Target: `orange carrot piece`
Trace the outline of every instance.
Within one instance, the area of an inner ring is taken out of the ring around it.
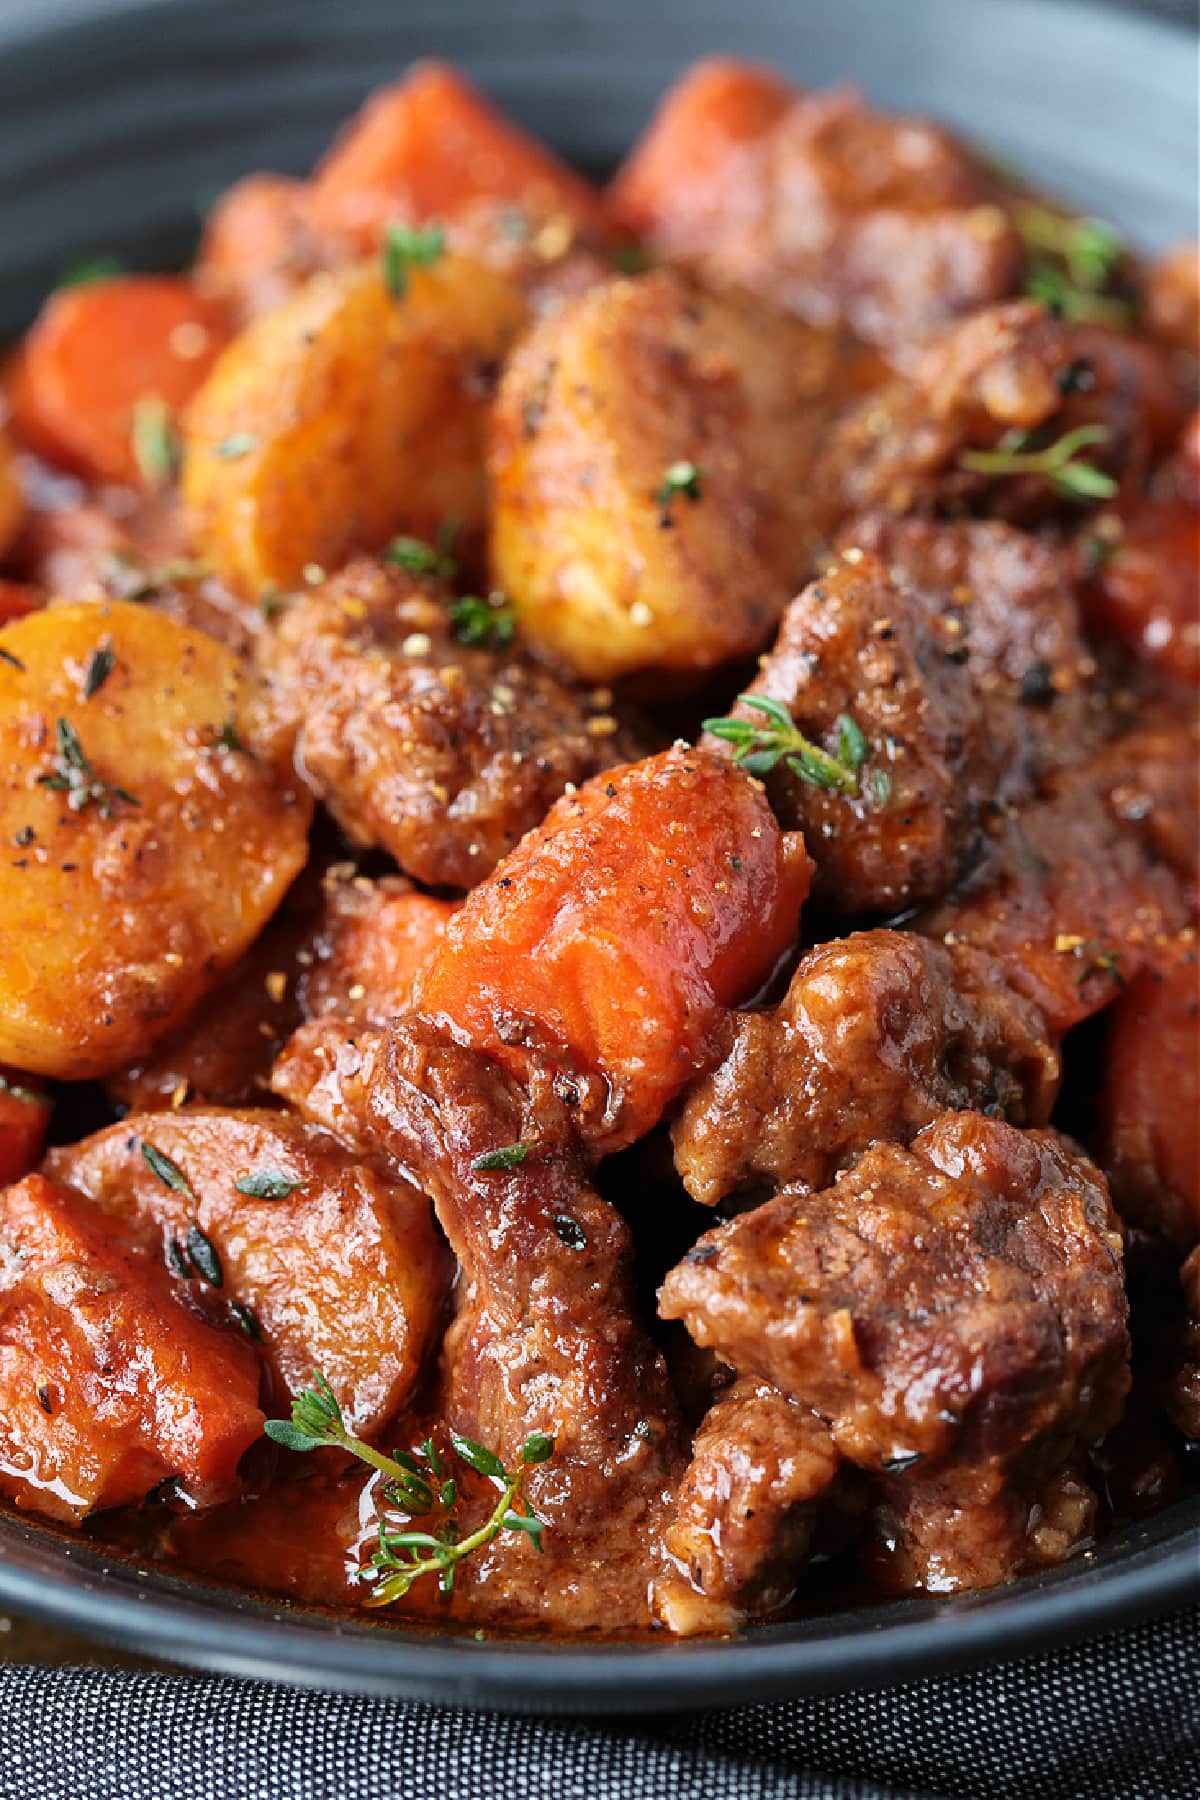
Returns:
[[[604,231],[603,208],[593,187],[495,110],[454,69],[431,61],[415,66],[402,82],[376,92],[318,167],[312,185],[312,214],[320,228],[352,237],[365,251],[377,247],[388,222],[450,221],[474,202],[492,200],[510,203],[536,218],[565,214],[583,231]]]
[[[49,1100],[38,1091],[35,1083],[28,1078],[17,1074],[7,1075],[0,1069],[0,1186],[20,1179],[36,1164],[50,1119],[51,1107]]]
[[[8,384],[15,434],[54,460],[92,479],[151,485],[135,451],[133,424],[139,401],[161,402],[167,423],[173,422],[207,375],[230,335],[224,308],[179,278],[142,276],[99,281],[55,292],[30,331]]]
[[[770,70],[721,56],[697,63],[664,97],[650,125],[612,182],[606,196],[611,219],[620,229],[652,238],[665,226],[669,230],[679,217],[701,216],[707,205],[732,203],[736,193],[739,162],[746,162],[746,176],[753,182],[753,147],[771,131],[795,100],[797,90]]]
[[[604,1148],[632,1141],[649,1130],[705,1057],[725,1008],[754,994],[793,941],[812,869],[799,834],[782,834],[759,786],[730,762],[707,751],[679,747],[596,778],[574,795],[566,796],[469,897],[453,919],[416,992],[419,1012],[456,1037],[519,1069],[528,1061],[527,1044],[578,1074],[601,1077],[612,1094]]]

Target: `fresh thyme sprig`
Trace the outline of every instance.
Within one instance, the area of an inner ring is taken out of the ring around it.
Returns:
[[[51,790],[66,793],[69,810],[80,813],[91,804],[97,805],[100,817],[107,820],[113,816],[114,802],[121,801],[136,808],[141,803],[127,790],[101,781],[82,747],[78,734],[67,719],[59,717],[56,722],[57,755],[52,771],[38,777],[38,784]]]
[[[836,722],[838,748],[831,754],[800,733],[786,708],[779,701],[760,695],[742,694],[738,702],[765,715],[769,725],[731,715],[703,721],[703,730],[736,746],[733,759],[753,775],[762,776],[771,772],[782,761],[805,782],[820,788],[854,794],[860,790],[860,772],[869,755],[869,745],[858,724],[847,714],[840,714]],[[886,797],[876,785],[876,794]]]
[[[445,249],[445,234],[440,226],[417,227],[395,222],[385,232],[383,251],[383,273],[386,284],[395,298],[402,298],[406,292],[408,273],[411,269],[432,267],[441,257]]]
[[[1077,427],[1049,445],[1038,446],[1030,433],[1019,430],[1008,431],[993,451],[968,450],[961,453],[958,460],[960,467],[978,474],[1008,476],[1027,474],[1044,476],[1057,491],[1072,499],[1085,503],[1092,500],[1113,498],[1118,492],[1118,484],[1114,478],[1091,463],[1078,457],[1079,450],[1108,442],[1110,430],[1102,424],[1094,423]]]
[[[338,1402],[325,1376],[316,1370],[312,1385],[294,1400],[290,1420],[269,1420],[264,1428],[271,1440],[299,1453],[327,1447],[343,1449],[385,1476],[384,1496],[394,1507],[416,1516],[433,1515],[430,1530],[396,1530],[383,1519],[379,1526],[379,1544],[368,1565],[375,1579],[367,1605],[384,1606],[404,1596],[420,1577],[435,1575],[442,1593],[452,1592],[457,1566],[464,1558],[505,1532],[528,1536],[540,1552],[545,1522],[534,1514],[523,1491],[527,1470],[553,1456],[553,1439],[535,1432],[525,1440],[516,1470],[509,1470],[495,1453],[471,1439],[452,1432],[450,1436],[455,1457],[496,1486],[499,1496],[491,1514],[476,1530],[460,1540],[453,1511],[458,1499],[457,1483],[432,1437],[415,1451],[384,1454],[349,1432]]]
[[[1134,310],[1129,302],[1108,290],[1119,271],[1123,252],[1122,242],[1111,228],[1098,219],[1064,217],[1038,205],[1026,205],[1017,212],[1017,224],[1031,257],[1024,288],[1026,294],[1043,302],[1063,318],[1118,327],[1129,324]]]

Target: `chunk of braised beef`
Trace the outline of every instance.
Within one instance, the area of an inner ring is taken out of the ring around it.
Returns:
[[[817,946],[802,958],[784,999],[772,1012],[737,1015],[725,1055],[715,1069],[692,1088],[672,1129],[677,1167],[692,1198],[709,1205],[754,1184],[799,1185],[820,1190],[876,1140],[906,1144],[943,1112],[973,1109],[1023,1125],[1045,1124],[1057,1090],[1060,1057],[1035,1006],[1012,990],[995,960],[965,946],[945,947],[910,933],[879,929]]]
[[[457,630],[493,639],[493,647],[475,647],[456,638],[453,603],[439,582],[360,558],[322,586],[306,591],[283,609],[260,645],[261,660],[274,685],[282,714],[298,723],[297,766],[352,840],[387,850],[406,873],[429,885],[465,889],[476,885],[545,813],[564,790],[639,754],[639,739],[613,712],[611,692],[573,689],[499,639],[511,636],[511,614],[485,600]]]

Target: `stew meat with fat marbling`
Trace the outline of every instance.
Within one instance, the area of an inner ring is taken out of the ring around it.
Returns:
[[[1193,248],[1147,263],[1108,227],[1022,185],[933,125],[722,59],[691,70],[603,193],[495,113],[451,69],[425,64],[373,97],[306,181],[252,174],[219,199],[185,276],[125,274],[108,259],[65,276],[5,365],[0,491],[0,1492],[10,1506],[169,1565],[295,1598],[480,1630],[713,1633],[852,1596],[978,1590],[1080,1554],[1113,1526],[1194,1486],[1200,1419],[1200,1207],[1197,1086],[1198,264]]]

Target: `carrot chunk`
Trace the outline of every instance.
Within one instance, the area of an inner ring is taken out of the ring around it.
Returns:
[[[7,386],[16,434],[45,455],[89,478],[150,486],[168,471],[148,469],[145,446],[139,454],[134,423],[139,403],[160,408],[163,423],[169,427],[204,380],[230,334],[224,308],[179,278],[142,276],[98,281],[54,293],[30,331]]]
[[[781,834],[760,787],[729,762],[706,751],[679,747],[601,776],[561,800],[456,913],[417,990],[417,1010],[455,1037],[519,1069],[526,1065],[530,1047],[608,1085],[604,1149],[635,1140],[652,1126],[705,1057],[723,1009],[754,994],[794,939],[812,868],[799,834]]]
[[[582,230],[603,231],[601,200],[589,184],[490,106],[459,74],[444,65],[431,62],[417,65],[404,80],[373,95],[318,168],[312,186],[312,216],[321,228],[350,236],[365,250],[375,248],[390,221],[452,220],[474,202],[503,201],[537,219],[564,214]]]
[[[26,1174],[36,1163],[50,1118],[51,1104],[25,1076],[7,1074],[0,1067],[0,1185],[16,1181]]]
[[[619,227],[640,236],[653,236],[683,220],[692,228],[702,228],[702,213],[712,205],[715,181],[720,205],[727,205],[738,189],[730,183],[742,161],[750,184],[746,203],[753,199],[753,147],[769,133],[797,98],[796,90],[771,71],[733,59],[720,57],[698,62],[664,97],[652,122],[612,182],[607,195],[610,216]]]
[[[197,1500],[212,1500],[229,1492],[240,1456],[261,1433],[258,1358],[247,1340],[208,1322],[181,1299],[161,1257],[138,1250],[111,1221],[99,1222],[81,1196],[35,1173],[0,1194],[0,1368],[0,1493],[29,1509],[71,1521],[96,1510],[136,1502],[167,1476],[178,1476]]]

